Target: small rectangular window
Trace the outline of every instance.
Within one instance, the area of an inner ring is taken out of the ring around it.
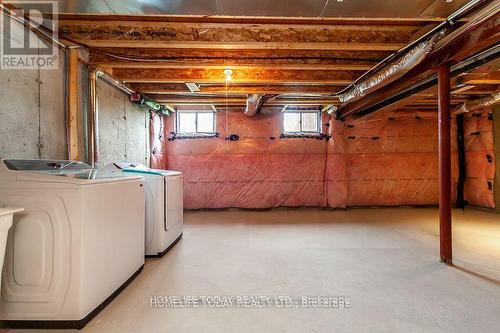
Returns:
[[[215,133],[215,113],[212,111],[178,110],[176,116],[176,133],[180,134],[189,135],[207,135]]]
[[[312,110],[285,110],[283,116],[283,133],[289,133],[320,134],[320,112]]]

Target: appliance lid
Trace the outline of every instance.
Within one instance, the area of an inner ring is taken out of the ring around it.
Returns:
[[[120,162],[115,162],[117,163],[113,163],[116,167],[120,169],[125,173],[134,173],[154,175],[165,176],[165,170],[159,170],[150,168],[142,164],[138,163]]]
[[[124,178],[123,174],[106,170],[88,169],[90,170],[37,170],[37,172],[44,174],[55,176],[66,177],[75,179],[88,180],[104,179],[113,178]]]
[[[123,162],[116,162],[111,165],[126,173],[135,173],[147,175],[174,176],[178,176],[182,175],[182,172],[170,170],[156,169],[150,168],[144,165],[139,163]],[[109,166],[105,167],[108,168]]]
[[[125,169],[130,169],[147,170],[151,170],[151,169],[142,164],[138,163],[122,162],[115,162],[114,165],[120,169],[124,170]]]
[[[56,171],[71,170],[71,171],[78,170],[88,170],[93,168],[85,163],[77,161],[63,160],[46,160],[38,159],[34,160],[26,159],[9,159],[3,161],[7,168],[11,170],[22,171],[51,171],[58,170]]]
[[[43,160],[14,159],[2,160],[3,164],[2,167],[11,172],[2,174],[7,178],[12,177],[19,181],[59,183],[68,183],[82,185],[89,185],[98,183],[113,182],[135,179],[143,179],[143,177],[136,175],[127,175],[120,172],[114,172],[107,170],[96,169],[83,162],[63,160]]]

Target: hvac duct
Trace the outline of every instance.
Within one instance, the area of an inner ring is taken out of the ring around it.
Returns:
[[[266,101],[266,97],[265,95],[257,94],[251,94],[247,96],[246,105],[246,107],[244,111],[245,115],[249,116],[253,116],[258,113],[259,113],[261,108],[265,102]]]
[[[401,77],[424,60],[433,49],[437,41],[441,39],[445,34],[449,33],[449,28],[453,28],[459,20],[487,1],[483,0],[473,0],[468,3],[452,14],[444,21],[430,31],[402,49],[392,54],[380,62],[374,67],[353,82],[349,87],[337,94],[342,103],[351,102],[364,96],[369,93],[382,87],[396,80]]]
[[[478,110],[484,107],[491,107],[500,102],[500,92],[495,92],[495,93],[487,97],[479,99],[468,101],[464,103],[460,106],[455,109],[453,113],[453,114],[457,115],[459,114],[473,112]]]
[[[418,82],[410,86],[379,101],[359,109],[357,111],[354,115],[354,118],[359,118],[393,104],[405,98],[407,98],[436,85],[437,83],[437,75],[435,74],[425,79]],[[480,66],[498,58],[500,54],[500,45],[496,45],[478,54],[456,64],[451,67],[451,75],[452,77],[465,72],[470,71]],[[346,115],[337,111],[336,116],[340,118],[346,117]]]
[[[356,100],[370,92],[398,79],[424,60],[429,52],[431,51],[438,40],[445,35],[445,28],[434,35],[416,45],[397,60],[383,68],[377,71],[372,75],[363,80],[359,83],[355,84],[350,90],[338,96],[341,102],[348,102]]]

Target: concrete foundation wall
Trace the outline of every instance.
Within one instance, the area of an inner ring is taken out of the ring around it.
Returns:
[[[128,96],[112,86],[101,80],[98,80],[97,85],[98,110],[99,156],[99,161],[98,166],[103,167],[110,163],[123,161],[139,163],[149,165],[150,152],[149,147],[149,112],[129,102]]]
[[[0,158],[52,158],[63,159],[67,158],[64,80],[64,61],[65,55],[63,51],[59,51],[59,58],[58,69],[0,69]]]
[[[65,52],[60,50],[58,68],[50,70],[41,68],[6,70],[0,68],[0,158],[45,158],[64,159],[68,158],[65,102]],[[99,144],[101,161],[100,166],[115,161],[127,161],[143,163],[149,165],[149,114],[138,107],[130,103],[127,96],[113,87],[99,80],[97,89],[99,108]],[[86,123],[87,105],[87,68],[81,64],[79,69],[80,79],[78,113],[79,139],[79,149],[81,153],[81,160],[86,161],[86,148],[85,144],[87,129]],[[25,27],[13,25],[14,33],[22,36]],[[31,41],[37,41],[40,47],[42,42],[31,33]]]

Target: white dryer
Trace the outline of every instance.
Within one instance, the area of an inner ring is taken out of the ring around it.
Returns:
[[[121,163],[117,162],[105,167],[106,170],[112,170],[128,174],[140,174],[144,176],[145,188],[146,223],[145,234],[145,252],[147,257],[162,256],[178,242],[182,236],[183,232],[183,178],[181,172],[176,171],[153,169],[137,163]]]
[[[82,162],[51,160],[0,160],[0,206],[24,207],[24,212],[15,215],[13,227],[9,230],[3,273],[0,306],[0,318],[7,327],[37,328],[81,328],[120,292],[142,269],[144,262],[144,193],[143,178],[136,174],[119,174],[93,169]]]

